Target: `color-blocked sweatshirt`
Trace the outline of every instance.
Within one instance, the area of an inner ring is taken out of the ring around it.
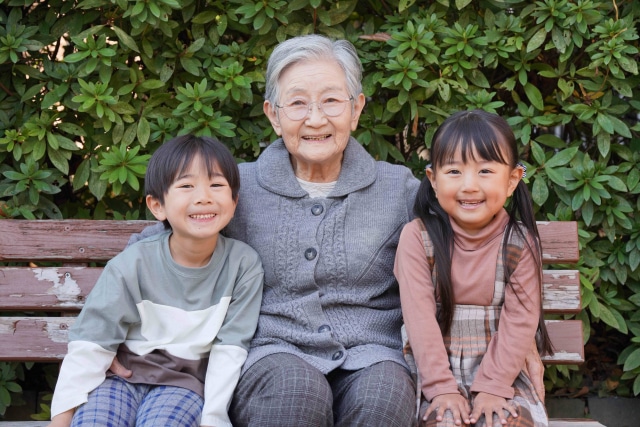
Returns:
[[[263,285],[263,268],[257,253],[246,244],[220,235],[214,252],[208,265],[197,268],[188,268],[175,263],[170,254],[168,242],[171,231],[166,231],[132,245],[108,263],[88,298],[82,311],[70,331],[69,351],[63,362],[51,408],[52,416],[86,403],[89,393],[103,382],[107,371],[116,354],[126,368],[133,369],[133,377],[126,379],[133,383],[174,385],[190,389],[205,397],[201,425],[231,426],[227,413],[228,407],[257,324]]]

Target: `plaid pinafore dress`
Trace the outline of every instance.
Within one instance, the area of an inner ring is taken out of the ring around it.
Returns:
[[[496,277],[492,302],[490,306],[468,305],[456,304],[449,334],[443,337],[449,358],[450,366],[458,385],[459,390],[473,405],[473,398],[470,389],[492,337],[498,329],[500,315],[505,296],[504,267],[502,256],[503,246],[507,243],[507,271],[514,271],[520,258],[524,245],[522,238],[515,233],[511,233],[508,243],[506,234],[500,246],[496,263]],[[515,391],[514,398],[509,401],[518,408],[519,417],[508,417],[509,427],[548,427],[548,417],[543,403],[539,398],[529,377],[522,371],[513,384]],[[419,378],[417,374],[417,400],[420,426],[437,427],[456,427],[451,412],[446,410],[443,422],[436,422],[433,415],[424,423],[421,418],[430,405],[421,394]],[[421,234],[428,261],[431,266],[432,278],[435,284],[435,273],[433,257],[433,245],[427,231],[423,229]],[[404,351],[407,362],[415,367],[409,343],[406,341]],[[486,425],[484,416],[474,426],[482,427]],[[500,425],[498,418],[494,415],[494,425]],[[403,338],[407,338],[403,330]]]

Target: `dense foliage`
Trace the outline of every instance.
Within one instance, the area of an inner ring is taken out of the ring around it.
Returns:
[[[145,218],[141,194],[142,181],[149,156],[166,138],[188,132],[217,136],[228,144],[240,162],[254,159],[274,134],[262,112],[265,60],[276,43],[296,34],[317,33],[350,40],[358,47],[364,66],[364,89],[368,102],[355,136],[377,158],[407,164],[421,177],[431,136],[437,124],[455,109],[482,108],[506,116],[518,136],[539,219],[578,220],[580,229],[583,312],[586,348],[597,348],[606,333],[620,344],[606,373],[587,385],[595,392],[635,395],[640,393],[640,149],[639,41],[640,3],[634,0],[603,1],[591,0],[149,0],[0,0],[0,216],[23,218]],[[546,377],[548,389],[583,386],[587,369],[550,368]],[[15,365],[0,368],[0,414],[16,392]]]

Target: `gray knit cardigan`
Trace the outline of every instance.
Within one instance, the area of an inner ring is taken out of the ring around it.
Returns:
[[[395,252],[402,227],[413,218],[412,209],[419,182],[408,168],[374,160],[356,140],[351,138],[345,150],[341,172],[335,187],[327,198],[310,198],[296,180],[286,148],[281,138],[269,145],[256,162],[239,164],[242,181],[236,215],[223,234],[250,244],[261,256],[265,273],[264,291],[258,328],[252,341],[244,371],[267,355],[277,353],[290,353],[300,357],[326,374],[336,368],[355,370],[386,360],[405,365],[402,354],[400,330],[402,321],[398,287],[393,272]]]

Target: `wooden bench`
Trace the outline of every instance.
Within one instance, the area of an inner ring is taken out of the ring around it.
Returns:
[[[0,221],[0,361],[60,362],[66,353],[68,330],[101,272],[104,264],[125,247],[130,235],[153,223],[149,221],[69,220],[7,220]],[[566,314],[579,312],[581,308],[579,275],[577,270],[549,270],[544,271],[544,310],[550,314]],[[579,256],[577,226],[576,222],[538,222],[542,241],[544,262],[549,265],[577,263]],[[583,335],[581,320],[548,320],[548,326],[556,351],[555,356],[544,359],[547,364],[579,364],[584,362]],[[554,420],[550,425],[554,427],[576,426],[603,427],[598,423],[585,419],[575,420]],[[46,422],[26,421],[22,422],[0,422],[1,427],[44,426]]]

